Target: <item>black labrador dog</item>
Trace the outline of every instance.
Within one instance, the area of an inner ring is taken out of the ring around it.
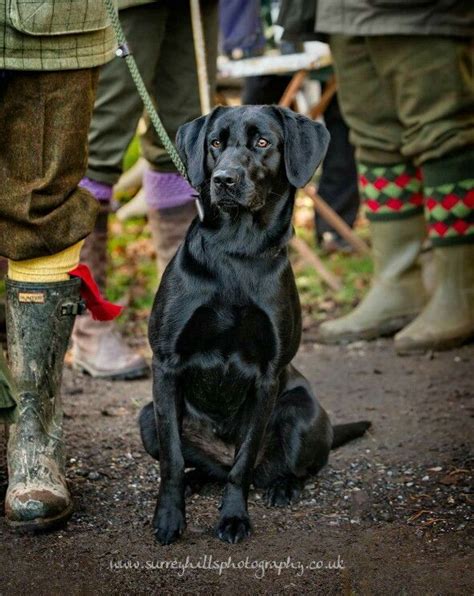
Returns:
[[[201,218],[195,218],[182,245],[164,273],[154,304],[149,325],[149,337],[153,352],[153,401],[141,411],[140,426],[145,449],[160,462],[161,478],[159,497],[153,523],[157,539],[164,545],[175,541],[185,529],[185,495],[187,486],[214,480],[225,484],[216,534],[223,540],[234,544],[249,534],[251,527],[247,509],[247,499],[250,483],[265,490],[267,504],[281,506],[291,503],[300,493],[304,479],[325,465],[330,449],[363,434],[370,424],[363,422],[332,427],[329,418],[317,400],[307,380],[290,364],[299,346],[301,334],[300,304],[286,247],[292,235],[292,216],[296,188],[307,184],[324,155],[330,138],[325,127],[289,110],[268,106],[233,108],[218,107],[210,114],[183,125],[177,133],[177,148],[187,168],[191,184],[199,190]]]

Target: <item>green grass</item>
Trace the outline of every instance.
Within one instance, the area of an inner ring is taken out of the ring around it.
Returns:
[[[126,171],[131,168],[133,164],[137,161],[140,156],[140,145],[138,136],[135,136],[130,144],[124,157],[123,163],[124,171]]]
[[[372,262],[370,257],[356,254],[352,255],[335,254],[326,255],[316,247],[313,232],[305,228],[297,228],[296,233],[316,252],[327,269],[339,277],[342,283],[342,287],[338,292],[329,288],[312,267],[305,265],[295,253],[291,254],[298,289],[303,310],[315,321],[319,321],[331,316],[343,314],[351,309],[361,298],[367,289],[372,272]]]
[[[152,305],[158,282],[154,253],[150,233],[145,219],[133,219],[122,223],[112,218],[110,225],[109,244],[109,259],[107,293],[107,297],[114,302],[118,302],[126,306],[119,322],[123,330],[135,334],[140,334],[145,332],[148,315]]]

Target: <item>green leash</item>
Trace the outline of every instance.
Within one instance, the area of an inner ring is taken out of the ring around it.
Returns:
[[[116,55],[125,59],[134,83],[157,134],[175,166],[180,174],[189,182],[186,169],[175,147],[165,129],[145,85],[134,58],[130,50],[115,7],[113,0],[103,0],[109,16],[118,44]]]

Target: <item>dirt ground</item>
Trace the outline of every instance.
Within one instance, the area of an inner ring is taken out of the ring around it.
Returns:
[[[469,506],[472,502],[472,453],[468,452],[472,431],[474,384],[474,345],[450,352],[405,358],[396,357],[391,341],[361,342],[344,347],[324,347],[305,342],[296,361],[310,379],[335,422],[369,418],[374,422],[370,435],[334,452],[329,464],[318,477],[309,479],[301,502],[290,509],[269,509],[262,504],[261,494],[252,492],[249,505],[254,527],[253,537],[238,545],[222,544],[213,535],[219,487],[206,487],[188,500],[188,527],[180,543],[162,548],[154,540],[150,523],[159,481],[158,467],[141,448],[136,421],[139,408],[150,399],[150,381],[123,383],[99,382],[67,370],[63,385],[68,453],[68,475],[77,509],[66,529],[48,535],[26,536],[14,534],[0,517],[0,594],[201,594],[416,594],[472,594],[474,590],[472,543],[469,536]],[[0,458],[0,506],[2,510],[6,480],[5,461]],[[5,441],[0,428],[0,445]]]

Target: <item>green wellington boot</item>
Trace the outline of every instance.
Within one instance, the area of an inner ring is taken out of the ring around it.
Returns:
[[[467,340],[474,336],[474,244],[460,244],[456,245],[436,248],[434,254],[438,282],[435,292],[424,310],[414,321],[395,336],[395,349],[400,354],[404,354],[429,350],[439,350],[450,349],[461,345]]]
[[[426,224],[423,215],[417,215],[404,219],[387,221],[371,222],[372,246],[374,265],[374,277],[370,290],[361,302],[350,314],[335,320],[325,322],[319,327],[317,341],[326,344],[348,343],[359,340],[370,340],[382,336],[391,335],[400,330],[415,318],[427,302],[427,295],[423,284],[419,259],[421,248],[426,235]]]
[[[10,369],[15,386],[17,403],[16,422],[10,425],[7,453],[9,482],[5,500],[5,510],[7,521],[14,527],[27,530],[40,530],[49,529],[66,520],[72,512],[72,503],[65,477],[65,463],[62,434],[62,413],[60,397],[60,388],[64,357],[76,315],[82,308],[79,291],[81,284],[81,279],[71,279],[67,281],[42,284],[7,280],[7,333]]]

